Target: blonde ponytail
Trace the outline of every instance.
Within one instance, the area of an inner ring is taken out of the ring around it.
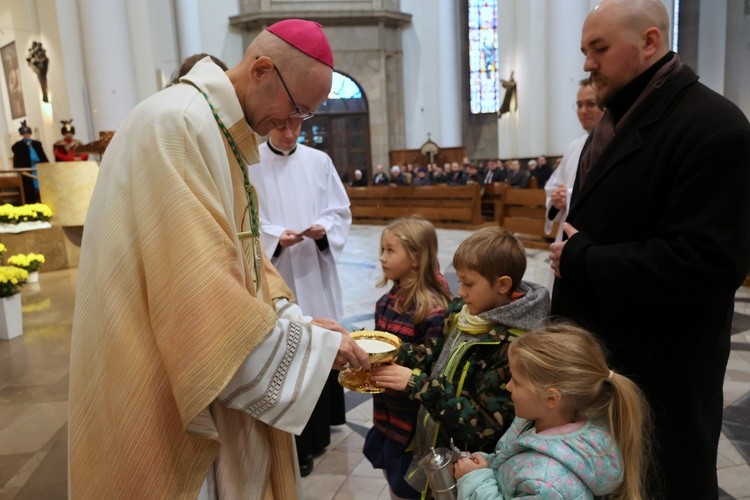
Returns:
[[[634,382],[622,375],[615,373],[608,367],[604,350],[601,344],[592,334],[572,324],[561,323],[546,326],[517,339],[509,346],[509,355],[515,371],[527,381],[536,393],[543,394],[548,388],[557,388],[563,396],[564,403],[576,418],[607,420],[613,438],[619,445],[623,458],[624,480],[619,489],[612,494],[613,499],[642,500],[646,495],[643,481],[650,457],[650,414],[644,395]]]
[[[645,486],[643,482],[651,454],[650,450],[651,422],[649,409],[643,393],[632,380],[614,372],[607,382],[612,387],[610,403],[608,409],[608,416],[609,426],[614,438],[619,445],[622,453],[625,472],[623,484],[612,498],[627,500],[639,500],[645,498]]]

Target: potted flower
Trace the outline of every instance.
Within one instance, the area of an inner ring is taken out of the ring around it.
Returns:
[[[22,325],[22,319],[20,289],[28,278],[28,273],[26,270],[12,266],[0,266],[0,338],[5,339],[11,339],[22,334],[23,330]]]
[[[17,232],[22,230],[37,229],[50,227],[49,221],[53,214],[49,206],[39,203],[15,206],[9,204],[0,205],[0,224],[6,232]]]
[[[45,262],[45,258],[43,254],[29,253],[27,254],[18,254],[8,257],[7,261],[8,265],[23,269],[27,271],[29,275],[27,281],[29,283],[38,283],[38,271],[41,264]]]

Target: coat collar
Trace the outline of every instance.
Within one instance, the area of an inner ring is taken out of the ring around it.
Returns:
[[[663,86],[642,102],[634,112],[628,123],[614,138],[590,172],[583,188],[579,188],[578,174],[575,181],[568,218],[572,216],[577,208],[589,194],[608,174],[612,169],[617,168],[624,159],[642,147],[645,141],[641,130],[663,119],[666,112],[672,107],[673,103],[687,87],[697,82],[698,77],[689,67],[684,66],[679,72],[664,82]],[[589,147],[591,136],[583,149]]]

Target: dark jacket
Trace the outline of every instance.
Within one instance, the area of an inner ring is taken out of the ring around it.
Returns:
[[[12,148],[13,154],[13,168],[31,168],[32,166],[30,156],[29,148],[23,139],[13,144]],[[47,158],[41,143],[38,141],[31,139],[31,145],[35,150],[41,162],[48,162]]]
[[[12,144],[13,158],[13,168],[31,168],[32,166],[29,147],[23,139]],[[39,193],[33,178],[24,175],[22,179],[25,201],[27,204],[40,202]],[[40,142],[32,139],[31,144],[39,158],[39,162],[44,163],[49,161]]]
[[[373,178],[373,185],[382,185],[386,186],[389,185],[390,181],[389,177],[387,174],[383,173],[376,173]]]
[[[717,496],[716,471],[717,447],[722,418],[722,386],[728,355],[735,292],[748,271],[750,252],[750,124],[736,106],[698,82],[693,71],[684,66],[640,105],[591,170],[582,190],[577,179],[566,221],[580,231],[569,239],[562,253],[560,265],[562,278],[555,281],[551,313],[571,319],[596,332],[606,342],[614,368],[631,377],[644,389],[655,413],[658,453],[656,461],[664,471],[669,498],[708,498]]]
[[[461,186],[466,185],[467,181],[467,175],[461,171],[451,172],[446,176],[446,184],[449,186]]]
[[[502,182],[506,180],[507,175],[506,171],[502,168],[497,168],[493,171],[487,170],[483,175],[482,182],[487,183]],[[491,171],[491,177],[487,176]]]

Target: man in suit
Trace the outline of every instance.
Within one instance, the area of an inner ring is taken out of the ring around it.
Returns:
[[[488,169],[484,175],[483,184],[490,184],[496,182],[503,182],[507,176],[503,168],[498,168],[498,164],[499,160],[490,160],[488,163]]]
[[[384,171],[383,165],[377,165],[375,170],[375,174],[373,178],[373,185],[388,186],[390,182],[389,176]]]
[[[36,165],[39,163],[46,163],[48,160],[43,148],[42,144],[38,141],[31,139],[32,131],[24,119],[18,131],[22,138],[12,146],[13,156],[13,168],[34,168],[33,174],[36,176]],[[23,175],[23,186],[25,202],[29,204],[34,203],[38,203],[40,200],[38,184],[38,179]]]
[[[592,330],[608,345],[613,369],[633,378],[645,392],[654,415],[655,466],[643,479],[651,486],[661,481],[663,490],[652,495],[656,498],[718,498],[716,459],[722,420],[722,385],[729,353],[734,294],[748,272],[750,257],[750,123],[735,105],[698,82],[698,78],[668,47],[669,16],[660,0],[605,0],[588,15],[583,26],[581,47],[599,105],[607,109],[582,152],[565,229],[567,240],[551,245],[551,265],[556,275],[551,313],[573,320]]]

